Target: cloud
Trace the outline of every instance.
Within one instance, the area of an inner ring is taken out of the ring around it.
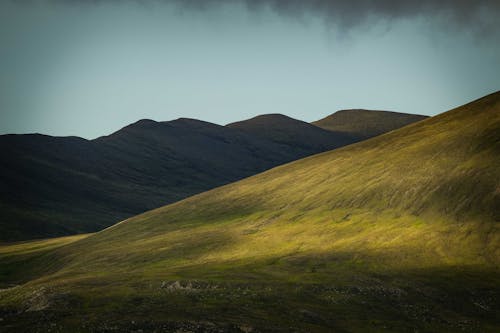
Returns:
[[[433,22],[443,24],[454,29],[475,31],[481,33],[493,33],[497,31],[500,18],[500,1],[496,0],[235,0],[245,3],[248,9],[269,8],[282,15],[298,18],[309,15],[320,17],[330,24],[334,24],[343,29],[348,29],[374,21],[381,20],[388,21],[421,17]],[[201,9],[220,4],[234,2],[230,0],[207,0],[203,1],[195,0],[174,1],[186,7]]]
[[[421,17],[432,23],[437,23],[454,30],[458,32],[469,31],[485,36],[498,33],[498,23],[500,19],[500,1],[496,0],[120,0],[31,0],[31,2],[41,2],[63,4],[98,5],[104,3],[117,3],[132,2],[143,5],[168,3],[176,5],[183,9],[201,11],[217,9],[221,5],[236,3],[244,4],[250,11],[257,11],[263,9],[269,9],[281,15],[296,19],[300,19],[310,16],[322,18],[329,24],[334,25],[343,30],[348,30],[374,21],[383,20],[390,22],[397,20],[417,18]],[[10,0],[25,5],[30,0]]]

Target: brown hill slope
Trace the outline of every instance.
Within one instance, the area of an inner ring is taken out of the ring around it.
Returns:
[[[427,116],[394,112],[388,111],[381,111],[356,109],[344,110],[338,111],[324,118],[311,123],[324,129],[359,137],[360,138],[368,138],[379,135],[428,118]]]

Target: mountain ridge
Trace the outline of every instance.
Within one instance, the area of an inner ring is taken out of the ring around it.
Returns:
[[[72,136],[56,137],[39,134],[11,135],[0,136],[0,183],[2,187],[0,191],[0,240],[6,241],[39,238],[97,231],[131,216],[252,175],[270,168],[302,157],[332,149],[358,141],[356,137],[330,132],[301,121],[281,115],[279,124],[273,122],[277,115],[257,117],[262,121],[250,130],[234,125],[223,126],[195,119],[185,118],[159,122],[149,119],[141,119],[110,134],[91,140]],[[239,123],[247,125],[253,121]]]
[[[360,140],[357,136],[326,130],[302,121],[280,114],[264,114],[245,120],[228,124],[225,126],[230,128],[237,129],[249,134],[275,142],[279,144],[286,144],[297,148],[298,151],[304,150],[298,154],[303,157],[311,154],[333,149],[356,142]]]

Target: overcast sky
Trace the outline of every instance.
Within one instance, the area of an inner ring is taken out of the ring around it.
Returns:
[[[382,0],[376,1],[277,0],[135,1],[85,1],[41,0],[21,1],[1,0],[0,5],[0,134],[37,132],[54,135],[74,135],[90,138],[108,134],[132,122],[145,118],[161,121],[187,117],[223,124],[267,113],[282,113],[301,120],[313,121],[344,108],[365,108],[434,115],[500,89],[500,6],[498,1],[431,0],[411,1]]]

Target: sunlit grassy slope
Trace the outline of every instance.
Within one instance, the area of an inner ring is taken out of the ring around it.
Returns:
[[[3,271],[7,261],[9,272],[2,274],[3,283],[21,285],[0,293],[5,329],[33,326],[75,327],[106,331],[106,327],[152,331],[160,328],[199,331],[361,331],[495,331],[499,330],[500,195],[500,96],[498,92],[454,110],[364,142],[294,162],[246,179],[134,217],[98,233],[46,252],[31,255],[26,265],[26,254],[16,252],[15,246],[0,248],[0,264]]]

